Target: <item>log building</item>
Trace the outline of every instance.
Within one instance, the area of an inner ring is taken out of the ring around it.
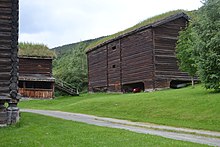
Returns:
[[[107,41],[87,51],[88,69],[88,91],[91,92],[101,91],[118,92],[124,92],[129,91],[134,88],[139,88],[146,91],[164,88],[169,88],[171,84],[179,83],[189,81],[191,80],[188,74],[179,70],[177,64],[177,60],[175,56],[175,48],[179,33],[181,29],[186,27],[189,17],[184,13],[179,13],[134,30]]]
[[[18,0],[1,0],[0,3],[0,126],[3,125],[16,123],[19,119],[19,109],[17,108],[18,98],[18,57],[17,59],[18,50]],[[6,109],[6,103],[8,103],[8,107]]]
[[[53,98],[54,96],[55,77],[54,79],[52,76],[52,57],[46,57],[28,56],[19,56],[19,93],[20,93],[22,97],[35,98]]]

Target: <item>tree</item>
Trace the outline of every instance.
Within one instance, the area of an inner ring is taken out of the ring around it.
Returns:
[[[194,76],[196,72],[200,79],[207,89],[213,89],[220,92],[220,0],[203,0],[203,5],[194,15],[192,20],[187,29],[181,32],[179,38],[177,45],[177,58],[179,59],[179,63],[180,69],[187,72],[192,76]]]
[[[79,43],[72,49],[67,52],[62,54],[62,58],[61,56],[58,56],[53,62],[53,72],[55,77],[64,81],[79,89],[79,91],[83,91],[86,89],[87,89],[88,82],[87,77],[88,76],[87,71],[87,64],[86,55],[84,51],[88,44],[83,42]]]
[[[198,73],[201,80],[204,84],[207,89],[214,89],[219,92],[220,88],[220,0],[203,0],[204,6],[200,8],[197,14],[198,19],[195,23],[194,31],[197,39],[197,41],[195,42],[199,58],[198,59]]]
[[[194,86],[194,78],[196,74],[197,70],[196,59],[195,53],[194,38],[192,30],[192,26],[191,23],[188,27],[180,32],[179,38],[177,42],[176,50],[176,54],[178,61],[179,68],[183,71],[188,72],[191,77],[192,81],[192,86]]]

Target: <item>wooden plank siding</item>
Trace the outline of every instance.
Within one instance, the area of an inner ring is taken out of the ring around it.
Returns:
[[[97,91],[101,90],[102,91],[106,89],[108,84],[107,76],[107,46],[104,46],[96,50],[90,54],[88,56],[88,65],[89,69],[88,73],[89,85],[89,91]]]
[[[153,29],[154,33],[153,32],[155,43],[154,49],[155,51],[155,88],[163,88],[167,87],[167,89],[170,85],[171,80],[181,80],[190,81],[190,78],[188,74],[180,71],[178,66],[177,64],[177,60],[175,54],[175,48],[179,33],[181,29],[186,27],[187,22],[185,18],[179,18],[159,26]]]
[[[17,61],[17,53],[18,33],[18,2],[17,0],[13,1],[9,0],[1,0],[0,3],[0,96],[12,96],[10,97],[16,99],[17,95]]]
[[[120,44],[120,40],[117,40],[113,42],[108,44],[107,65],[108,63],[107,71],[107,75],[108,83],[107,88],[108,86],[108,91],[116,92],[120,92],[121,90],[121,53]]]
[[[164,19],[147,26],[132,31],[115,38],[107,41],[87,51],[88,69],[89,89],[88,87],[89,92],[103,91],[116,92],[122,92],[124,91],[123,87],[129,85],[138,86],[136,85],[142,86],[143,82],[145,91],[155,89],[165,88],[169,87],[172,80],[178,80],[189,81],[190,79],[189,75],[184,72],[180,72],[177,64],[177,60],[175,54],[175,48],[179,31],[186,26],[188,19],[185,13],[181,13]]]
[[[152,54],[153,45],[152,42],[152,35],[151,29],[146,29],[148,30],[145,30],[123,38],[121,39],[122,61],[122,84],[136,83],[140,82],[144,82],[145,84],[145,88],[148,89],[152,88],[152,84],[148,84],[152,82],[153,74],[153,64],[152,59],[153,61]]]
[[[42,89],[31,89],[23,88],[19,88],[19,93],[24,97],[35,98],[44,99],[53,98],[54,94],[54,91],[52,90],[44,89],[46,90]]]
[[[52,75],[52,58],[50,59],[37,58],[33,58],[19,57],[19,74],[20,76],[31,75],[39,75],[51,77]]]

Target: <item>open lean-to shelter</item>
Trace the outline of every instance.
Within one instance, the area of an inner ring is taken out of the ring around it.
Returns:
[[[4,125],[16,123],[19,119],[19,110],[17,106],[18,101],[18,56],[17,58],[18,50],[18,0],[1,0],[0,3],[0,126],[4,126]]]
[[[46,99],[55,97],[54,96],[55,78],[53,78],[52,73],[52,57],[34,56],[19,56],[19,93],[20,93],[22,97],[33,98],[41,98]]]
[[[163,19],[139,28],[104,42],[92,48],[87,51],[88,69],[88,91],[91,92],[105,91],[112,92],[123,92],[130,91],[134,88],[139,88],[144,91],[149,91],[158,89],[169,88],[172,84],[183,83],[191,80],[190,76],[185,72],[181,72],[178,67],[175,52],[175,48],[179,33],[180,30],[186,27],[189,17],[184,13],[178,13]]]

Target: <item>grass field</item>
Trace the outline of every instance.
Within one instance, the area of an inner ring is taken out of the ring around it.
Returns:
[[[57,98],[53,100],[38,100],[24,101],[19,104],[21,108],[44,109],[57,110],[89,114],[100,116],[124,119],[135,121],[148,122],[167,125],[182,127],[220,131],[220,93],[215,93],[204,90],[200,85],[193,88],[189,87],[181,89],[173,90],[167,90],[148,93],[128,94],[84,94],[78,97],[63,97]]]
[[[137,147],[154,146],[203,146],[203,145],[173,140],[155,136],[135,133],[128,131],[117,129],[107,128],[94,126],[65,120],[50,117],[39,115],[26,113],[22,113],[21,121],[14,126],[9,127],[5,128],[0,128],[0,136],[1,140],[0,145],[2,147],[75,147],[73,146],[79,147],[84,146],[82,147],[111,146],[128,146],[132,147],[137,146]]]

